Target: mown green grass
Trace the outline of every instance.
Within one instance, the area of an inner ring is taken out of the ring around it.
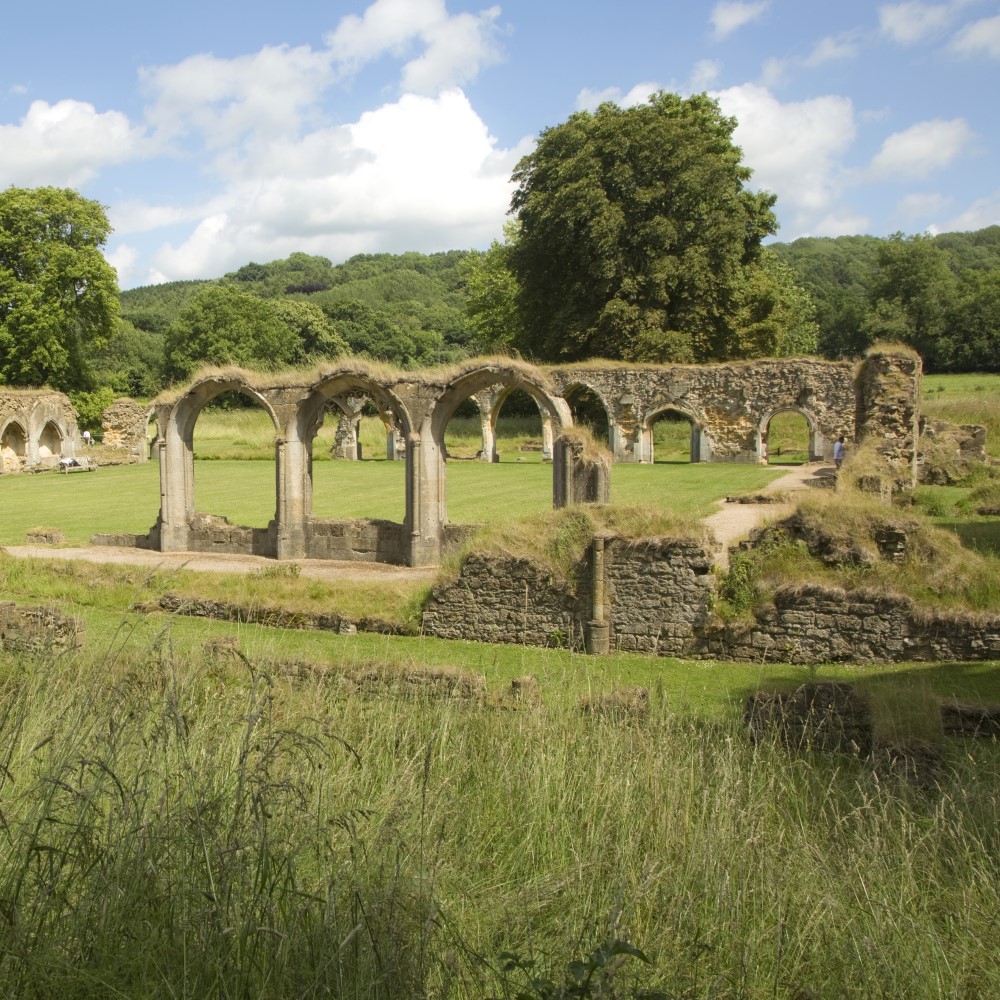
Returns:
[[[43,526],[61,529],[70,543],[83,544],[95,533],[146,532],[155,521],[159,508],[159,469],[155,462],[137,466],[105,467],[91,474],[61,475],[54,472],[4,477],[0,484],[0,500],[5,515],[0,520],[0,544],[22,544],[29,528]],[[763,466],[701,465],[616,465],[612,472],[612,497],[615,502],[656,507],[687,514],[708,513],[714,501],[726,495],[759,489],[778,473]],[[542,512],[552,506],[552,465],[538,462],[489,464],[480,462],[449,461],[447,469],[449,519],[456,523],[480,523]],[[313,512],[318,518],[378,518],[401,522],[405,514],[404,462],[346,461],[317,463],[314,467]],[[265,461],[195,461],[196,506],[200,512],[225,515],[232,523],[263,527],[273,518],[275,505],[274,463]]]

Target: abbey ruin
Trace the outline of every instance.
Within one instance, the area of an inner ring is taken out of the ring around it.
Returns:
[[[436,566],[449,545],[465,533],[448,519],[445,428],[460,404],[471,397],[478,405],[482,420],[484,461],[495,458],[495,427],[500,408],[511,392],[522,390],[534,400],[542,419],[544,454],[552,460],[554,505],[607,497],[607,484],[579,474],[580,448],[568,431],[573,425],[573,404],[583,393],[598,401],[607,418],[609,448],[616,462],[653,462],[652,423],[669,410],[690,420],[692,461],[762,463],[769,422],[785,410],[801,414],[808,424],[810,458],[829,461],[834,440],[843,433],[850,442],[874,436],[903,463],[916,455],[921,366],[914,354],[875,353],[860,364],[811,360],[775,360],[699,366],[597,363],[546,368],[508,359],[473,360],[452,368],[419,372],[395,372],[347,358],[308,376],[294,372],[270,378],[232,369],[205,374],[172,398],[155,402],[156,452],[160,470],[160,514],[146,537],[106,536],[107,543],[137,545],[162,551],[217,551],[263,555],[279,559],[314,558],[381,561],[412,566]],[[274,518],[264,528],[239,527],[198,508],[193,445],[195,427],[204,406],[225,392],[239,392],[259,405],[273,422],[276,471]],[[344,457],[353,457],[351,429],[369,400],[378,410],[387,431],[387,457],[405,460],[405,515],[402,523],[319,519],[312,514],[312,450],[317,431],[332,412],[339,421],[338,442]],[[145,435],[143,416],[136,411],[136,427]]]

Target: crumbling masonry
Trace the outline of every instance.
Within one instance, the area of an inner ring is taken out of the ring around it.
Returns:
[[[691,421],[693,461],[762,462],[769,423],[778,412],[794,411],[808,422],[811,459],[831,459],[833,442],[843,433],[850,442],[869,435],[892,443],[894,452],[912,457],[916,443],[920,372],[920,360],[911,354],[882,353],[860,363],[788,360],[697,366],[634,366],[610,363],[548,368],[511,360],[472,360],[458,367],[417,373],[394,373],[347,358],[307,380],[293,373],[270,380],[235,369],[199,377],[178,398],[155,404],[161,499],[159,519],[148,534],[132,543],[165,551],[224,551],[277,557],[373,560],[417,566],[435,565],[462,530],[448,522],[445,430],[458,405],[472,397],[483,415],[484,460],[493,459],[496,418],[507,395],[519,389],[532,397],[541,414],[546,455],[554,459],[554,500],[557,505],[607,497],[607,484],[592,481],[601,468],[589,466],[586,476],[574,468],[580,448],[566,431],[573,425],[572,403],[581,392],[597,399],[608,417],[608,442],[616,462],[652,462],[652,423],[667,410],[679,413]],[[196,509],[193,432],[202,408],[218,395],[232,390],[252,399],[269,415],[275,429],[275,516],[266,528],[242,528]],[[372,402],[382,417],[396,453],[405,451],[405,515],[403,523],[321,520],[312,515],[312,449],[315,436],[330,411],[353,415],[361,398]]]

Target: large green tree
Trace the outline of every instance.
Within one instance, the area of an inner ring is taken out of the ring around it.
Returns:
[[[47,187],[30,189],[12,187],[0,192],[0,382],[18,386],[47,385],[67,391],[89,388],[92,379],[87,353],[113,333],[118,317],[118,277],[101,252],[111,231],[103,206],[70,190]]]
[[[510,266],[519,283],[524,352],[545,360],[570,360],[594,356],[653,361],[702,361],[739,355],[738,316],[750,269],[756,265],[762,239],[776,230],[772,194],[751,192],[744,186],[751,176],[731,138],[737,121],[721,114],[718,104],[705,94],[685,98],[660,91],[646,104],[624,109],[609,102],[542,132],[536,147],[515,169],[512,209],[521,224],[518,239],[511,245]]]
[[[230,285],[209,285],[197,294],[168,328],[165,338],[165,367],[168,377],[180,379],[188,377],[202,364],[234,364],[253,369],[270,369],[299,365],[345,353],[348,347],[320,308],[308,302],[265,299]]]

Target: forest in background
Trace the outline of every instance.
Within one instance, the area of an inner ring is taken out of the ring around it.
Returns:
[[[260,335],[261,316],[278,307],[298,309],[298,335],[284,360],[276,347],[265,355],[292,363],[349,352],[409,368],[454,361],[479,353],[484,348],[466,299],[469,274],[484,255],[472,250],[442,253],[362,254],[336,266],[326,258],[299,253],[268,264],[250,263],[215,280],[175,282],[123,291],[119,331],[93,357],[98,385],[116,393],[150,397],[171,381],[186,377],[199,364],[232,348],[211,338],[211,323],[238,323],[248,339]],[[875,340],[905,341],[921,353],[928,372],[1000,371],[1000,225],[974,232],[923,236],[804,238],[787,244],[773,243],[769,247],[793,272],[796,282],[810,296],[818,329],[818,354],[831,359],[857,357]],[[232,307],[206,316],[205,303]]]

